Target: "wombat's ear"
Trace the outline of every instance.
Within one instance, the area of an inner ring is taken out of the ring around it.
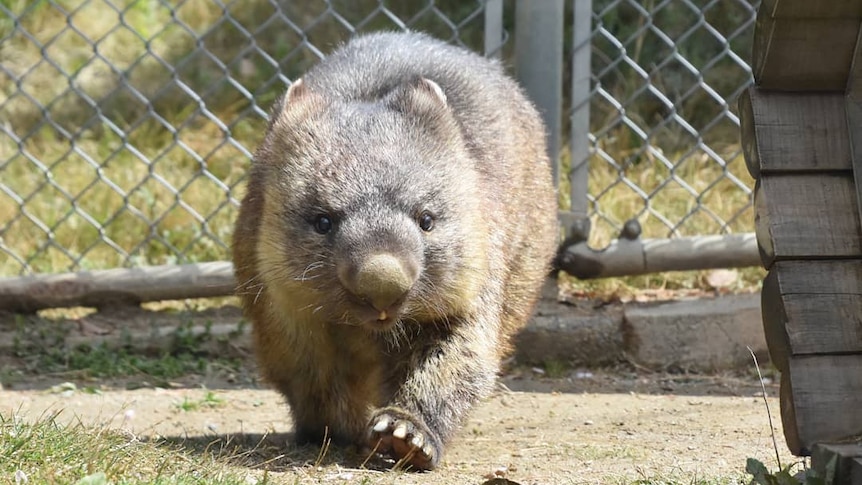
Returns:
[[[435,82],[426,78],[420,78],[415,86],[418,91],[431,95],[435,102],[439,102],[446,106],[447,102],[447,98],[441,87]]]
[[[391,92],[385,99],[385,103],[393,110],[406,114],[431,125],[435,128],[447,130],[455,127],[455,123],[448,105],[448,99],[442,88],[435,82],[426,78],[417,78],[416,80],[403,84]]]
[[[276,101],[271,111],[269,125],[270,129],[274,123],[284,119],[291,125],[300,121],[319,108],[320,96],[309,89],[301,78],[294,81],[283,96]]]
[[[389,94],[385,99],[386,104],[391,108],[397,111],[405,113],[412,113],[420,115],[427,114],[447,108],[447,96],[439,85],[434,81],[424,78],[417,78],[416,80],[408,82],[398,87]]]

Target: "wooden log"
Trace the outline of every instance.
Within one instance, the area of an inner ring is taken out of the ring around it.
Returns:
[[[786,373],[789,367],[789,360],[791,353],[790,345],[786,330],[786,325],[788,318],[782,297],[777,270],[773,267],[769,272],[763,282],[761,293],[761,310],[764,333],[771,362],[779,372]]]
[[[755,231],[764,266],[769,269],[775,261],[794,259],[826,259],[862,257],[862,239],[856,201],[856,190],[851,172],[832,172],[819,174],[763,174],[755,187]]]
[[[862,0],[839,0],[823,1],[801,0],[763,0],[760,7],[765,13],[774,18],[862,18]]]
[[[791,381],[789,371],[782,371],[780,378],[779,400],[782,428],[788,448],[795,456],[802,456],[802,447],[798,431],[795,406],[793,399],[793,390]]]
[[[787,93],[763,90],[753,87],[744,92],[739,101],[742,147],[747,167],[752,177],[758,178],[762,172],[851,170],[850,141],[844,107],[845,101],[844,96],[838,93]]]
[[[46,308],[80,306],[100,307],[123,304],[136,304],[149,301],[225,296],[234,293],[233,265],[227,261],[185,265],[171,265],[47,275],[39,275],[0,279],[0,309],[19,312],[30,312]]]
[[[788,391],[792,398],[792,412],[795,418],[795,433],[798,437],[798,445],[787,442],[794,454],[810,455],[813,445],[820,442],[838,442],[862,434],[862,353],[844,355],[815,355],[795,356],[790,358],[788,374],[790,381]],[[785,412],[784,405],[781,413]]]
[[[784,261],[775,263],[764,281],[761,296],[764,329],[771,356],[778,369],[785,372],[787,357],[801,355],[839,353],[862,353],[862,260],[842,261]]]
[[[786,91],[845,91],[852,61],[860,22],[856,16],[816,18],[809,17],[773,16],[773,14],[785,0],[780,0],[775,8],[761,8],[758,13],[755,30],[752,60],[752,68],[756,84],[762,88]]]
[[[768,207],[766,201],[766,195],[762,188],[761,178],[758,178],[755,183],[753,202],[755,217],[755,232],[761,264],[769,270],[774,260],[775,251],[773,245],[773,240],[770,228],[770,224]]]

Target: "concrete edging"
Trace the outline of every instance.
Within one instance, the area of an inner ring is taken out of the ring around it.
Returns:
[[[572,304],[562,304],[545,300],[538,307],[535,318],[514,338],[518,360],[535,364],[554,359],[585,366],[610,364],[624,360],[655,370],[678,369],[697,371],[714,371],[744,368],[753,365],[748,347],[754,351],[760,363],[765,363],[768,358],[761,320],[760,297],[758,293],[646,303],[633,302],[598,305],[589,301],[577,301]]]
[[[628,361],[636,365],[656,370],[676,369],[708,372],[750,367],[752,363],[747,347],[752,347],[762,364],[768,359],[761,321],[759,293],[648,303],[604,303],[586,300],[563,303],[548,299],[541,301],[531,322],[514,337],[515,355],[519,362],[537,366],[554,360],[574,366],[594,367]],[[184,338],[199,337],[201,349],[224,355],[245,355],[251,351],[250,325],[243,323],[240,308],[228,306],[196,312],[154,312],[135,307],[121,307],[93,314],[78,320],[67,320],[51,323],[61,325],[66,333],[63,339],[68,346],[87,345],[127,346],[148,351],[169,349],[180,333]],[[28,338],[28,329],[35,329],[40,319],[34,315],[0,316],[0,352],[15,352],[17,344]]]

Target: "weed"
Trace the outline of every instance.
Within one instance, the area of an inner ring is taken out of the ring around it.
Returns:
[[[753,477],[748,485],[828,485],[834,483],[835,472],[837,460],[837,456],[833,456],[831,460],[827,463],[825,476],[821,476],[814,470],[810,468],[806,468],[800,474],[792,474],[793,470],[799,463],[790,464],[774,473],[769,472],[766,466],[758,460],[751,458],[748,459],[746,465],[746,472]]]
[[[196,411],[202,408],[216,408],[221,406],[225,403],[224,399],[220,398],[212,391],[207,390],[202,398],[198,399],[189,399],[188,397],[184,397],[182,401],[174,403],[174,406],[179,410],[185,412],[191,412]]]
[[[758,377],[760,380],[763,398],[776,455],[776,460],[778,471],[771,473],[761,461],[753,458],[748,458],[746,464],[746,472],[753,477],[748,485],[827,485],[832,484],[834,480],[837,456],[833,456],[826,466],[826,477],[820,477],[814,469],[806,468],[797,475],[792,474],[793,469],[799,464],[795,462],[782,468],[771,415],[768,403],[762,375],[759,364],[753,351],[749,346],[748,350],[754,362]]]
[[[565,361],[558,359],[550,359],[544,359],[543,366],[546,376],[552,378],[561,378],[566,376],[571,369],[569,365]]]

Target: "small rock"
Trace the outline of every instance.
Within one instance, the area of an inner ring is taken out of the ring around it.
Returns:
[[[708,272],[705,278],[705,281],[708,286],[713,289],[718,290],[730,287],[737,281],[739,275],[738,271],[729,269],[718,269]]]

